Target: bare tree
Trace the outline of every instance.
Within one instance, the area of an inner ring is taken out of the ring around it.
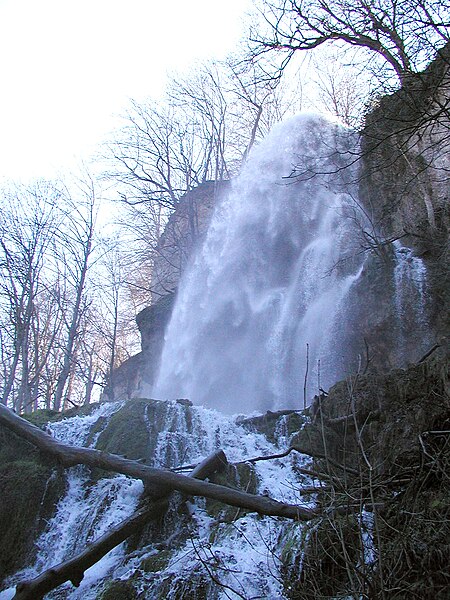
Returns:
[[[9,399],[16,410],[31,410],[35,397],[33,390],[37,389],[39,376],[42,369],[38,337],[39,321],[38,314],[39,296],[46,292],[43,272],[51,238],[56,226],[56,203],[60,194],[50,185],[42,182],[30,188],[17,187],[4,194],[1,220],[0,261],[1,272],[0,287],[0,299],[2,312],[3,364],[4,379],[2,393],[2,403],[6,404]],[[10,395],[15,388],[15,394],[11,400]]]
[[[261,35],[258,30],[252,31],[253,53],[258,56],[274,50],[285,52],[284,66],[297,51],[314,49],[328,42],[359,48],[366,52],[366,63],[371,55],[376,60],[374,66],[378,79],[384,80],[393,72],[401,85],[409,75],[421,69],[450,38],[449,4],[448,0],[364,0],[262,0],[260,12],[268,30]]]
[[[64,393],[68,399],[70,389],[68,385],[75,366],[75,356],[83,314],[87,307],[85,293],[88,271],[94,247],[94,238],[97,204],[93,180],[88,180],[81,185],[79,192],[81,197],[75,199],[69,194],[66,199],[66,227],[60,231],[60,258],[66,270],[66,276],[71,287],[73,300],[66,319],[66,332],[64,344],[62,350],[62,365],[59,374],[54,397],[54,409],[59,411],[61,407]]]
[[[344,61],[340,52],[322,47],[321,51],[315,51],[311,62],[314,69],[313,81],[317,89],[317,99],[314,105],[321,112],[325,111],[337,119],[341,123],[347,127],[355,129],[360,129],[373,90],[367,71],[356,66],[351,56],[344,56]]]
[[[0,216],[0,396],[2,403],[11,406],[18,412],[28,412],[42,407],[58,410],[90,401],[95,387],[103,387],[113,368],[129,357],[128,344],[133,345],[129,324],[134,315],[128,303],[124,304],[122,298],[126,289],[123,251],[118,244],[108,246],[101,244],[96,229],[96,216],[100,201],[91,178],[85,176],[83,181],[64,183],[38,182],[29,186],[11,184],[0,198],[2,209]]]
[[[131,356],[131,351],[135,349],[138,336],[135,321],[136,312],[130,302],[128,276],[128,259],[124,252],[119,238],[102,240],[102,250],[95,289],[96,302],[95,313],[91,321],[90,334],[88,338],[91,344],[86,349],[89,360],[84,360],[83,364],[90,369],[92,376],[86,378],[86,386],[98,384],[103,387],[108,383],[108,395],[111,400],[115,398],[113,371]],[[88,403],[88,393],[84,402]]]

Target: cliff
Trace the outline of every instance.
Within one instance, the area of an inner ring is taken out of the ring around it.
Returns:
[[[229,185],[229,181],[207,181],[185,194],[181,199],[175,211],[170,217],[156,248],[152,273],[151,292],[152,305],[165,295],[173,293],[177,288],[180,277],[187,265],[190,257],[201,240],[208,226],[213,208],[222,194],[226,191]]]
[[[367,115],[361,143],[362,159],[360,194],[378,237],[373,243],[380,251],[386,240],[398,240],[413,251],[414,255],[423,259],[428,275],[427,300],[429,304],[430,327],[437,339],[448,334],[449,312],[449,240],[450,218],[449,187],[450,159],[450,43],[438,52],[437,57],[424,72],[411,76],[402,88],[391,95],[381,98],[377,107]]]

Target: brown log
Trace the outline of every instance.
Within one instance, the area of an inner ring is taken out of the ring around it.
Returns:
[[[167,470],[153,468],[119,456],[103,452],[95,449],[70,446],[59,442],[35,426],[26,421],[4,406],[0,404],[0,423],[21,437],[26,439],[43,451],[51,455],[63,466],[68,467],[80,464],[120,473],[144,481],[148,488],[163,489],[165,494],[175,490],[194,496],[201,496],[217,500],[224,503],[241,508],[245,508],[264,515],[284,517],[296,520],[310,520],[318,515],[316,511],[302,506],[289,504],[277,501],[268,497],[255,495],[231,488],[198,480]]]
[[[41,600],[44,595],[67,581],[71,581],[74,586],[78,587],[84,577],[85,571],[97,562],[111,550],[124,541],[130,536],[138,532],[144,525],[158,517],[162,503],[166,501],[168,495],[161,492],[158,497],[154,496],[153,501],[146,507],[137,511],[130,517],[120,523],[87,547],[84,551],[72,558],[48,569],[32,580],[19,583],[16,587],[16,593],[13,600]],[[209,456],[194,469],[189,476],[199,479],[204,479],[215,472],[223,469],[227,463],[225,453],[221,450]]]

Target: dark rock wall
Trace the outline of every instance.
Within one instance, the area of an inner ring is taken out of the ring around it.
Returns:
[[[181,199],[175,211],[170,217],[156,248],[152,276],[152,302],[176,290],[181,274],[187,266],[190,257],[196,246],[206,230],[214,207],[219,197],[228,187],[229,181],[206,181],[194,189],[186,193]]]
[[[449,531],[450,483],[448,472],[450,461],[449,429],[450,425],[450,391],[448,354],[439,348],[425,361],[404,370],[394,370],[385,375],[355,376],[335,385],[326,396],[317,397],[311,409],[312,420],[301,429],[290,444],[315,455],[314,468],[317,473],[332,473],[336,482],[317,497],[325,512],[324,518],[312,525],[286,566],[289,576],[285,594],[293,599],[346,596],[350,593],[372,598],[416,598],[433,600],[447,598],[450,591],[450,576],[447,569],[450,558]]]
[[[449,242],[450,216],[449,191],[450,163],[450,44],[440,50],[434,62],[422,73],[412,76],[401,89],[389,96],[383,97],[376,108],[367,115],[362,137],[362,160],[360,188],[360,197],[372,222],[373,230],[378,237],[374,242],[374,249],[383,252],[383,244],[386,240],[397,239],[424,260],[427,271],[429,314],[429,325],[435,341],[439,341],[442,336],[448,336],[448,325],[450,321]],[[385,329],[389,329],[388,319]]]

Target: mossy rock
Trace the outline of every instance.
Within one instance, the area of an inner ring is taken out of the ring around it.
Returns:
[[[87,416],[89,415],[100,406],[101,402],[95,402],[97,403],[86,404],[74,407],[64,411],[61,413],[61,418],[70,418],[76,416]]]
[[[250,431],[262,434],[272,443],[278,444],[280,436],[289,438],[292,434],[301,429],[308,418],[306,412],[299,412],[291,410],[273,412],[268,410],[264,415],[240,419],[236,422]]]
[[[258,478],[253,465],[246,463],[239,463],[234,467],[236,475],[237,484],[240,489],[248,493],[253,494],[257,493],[258,482]]]
[[[300,413],[292,413],[287,417],[286,422],[286,432],[289,437],[295,433],[301,430],[309,420],[307,413],[304,412]]]
[[[299,561],[301,555],[303,554],[309,529],[302,524],[294,524],[287,528],[282,532],[280,541],[281,553],[281,562],[287,569],[287,571]]]
[[[61,420],[62,416],[62,413],[49,409],[40,409],[32,413],[22,415],[23,418],[35,425],[42,428],[46,423],[54,421]]]
[[[202,565],[196,567],[189,573],[178,577],[173,575],[165,578],[162,583],[158,596],[161,600],[166,598],[170,595],[171,600],[215,600],[218,596],[216,585],[209,574]]]
[[[128,581],[117,580],[113,580],[107,584],[103,590],[97,600],[136,600],[138,596],[137,592],[133,585]]]
[[[148,432],[146,426],[144,412],[149,400],[137,399],[128,402],[119,410],[111,416],[107,425],[100,434],[96,445],[97,449],[110,453],[120,455],[133,460],[147,460],[149,456],[150,444]]]
[[[61,472],[44,461],[33,447],[6,430],[0,428],[0,490],[0,575],[6,576],[23,567],[34,555],[34,540],[43,530],[48,519],[53,515],[55,507],[65,488],[65,481]]]
[[[319,423],[305,425],[302,430],[295,433],[291,440],[291,446],[305,451],[305,453],[315,455],[323,455],[328,453],[336,456],[342,447],[342,441],[334,431],[326,426]]]
[[[136,398],[129,401],[111,416],[106,427],[101,432],[95,445],[98,449],[134,460],[138,460],[153,466],[157,457],[157,466],[162,465],[167,468],[179,466],[185,455],[186,447],[186,435],[193,434],[193,423],[192,404],[186,400],[176,400],[174,409],[173,403],[169,402],[142,398]],[[161,449],[160,438],[162,432],[166,443],[162,445],[164,454],[155,456],[157,447]]]
[[[229,464],[223,472],[217,473],[210,477],[210,482],[220,485],[247,492],[252,494],[257,493],[258,479],[253,466],[247,463],[243,463],[235,466]],[[205,508],[209,515],[222,522],[231,522],[235,520],[248,512],[244,509],[237,508],[212,499],[207,498],[205,501]]]
[[[60,412],[50,409],[39,409],[31,413],[20,415],[26,420],[39,427],[44,427],[47,423],[60,421],[66,418],[70,418],[76,416],[89,416],[95,409],[99,407],[100,403],[98,402],[86,405],[76,406],[70,409]]]
[[[165,549],[167,550],[162,550],[143,559],[140,565],[140,569],[148,573],[156,573],[164,570],[167,566],[173,551]]]

